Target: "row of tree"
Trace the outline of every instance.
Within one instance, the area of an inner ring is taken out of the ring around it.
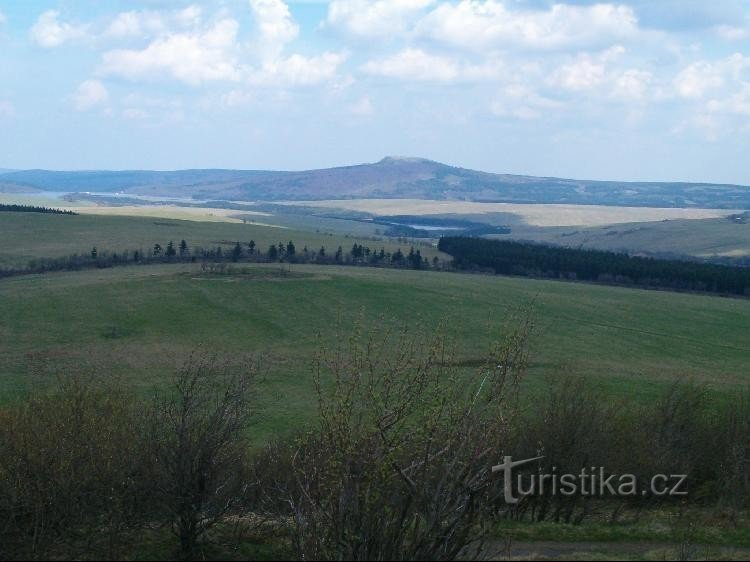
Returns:
[[[330,251],[324,246],[314,250],[305,245],[300,251],[293,241],[269,245],[265,251],[258,248],[254,239],[246,243],[237,242],[230,246],[220,245],[211,248],[191,247],[184,239],[177,243],[170,241],[166,244],[156,243],[147,250],[141,249],[112,252],[93,247],[88,254],[76,254],[59,258],[44,258],[31,260],[25,268],[12,268],[0,269],[0,277],[29,273],[42,273],[66,270],[76,270],[94,267],[103,268],[133,264],[186,263],[202,261],[226,262],[287,263],[338,265],[352,265],[422,269],[445,269],[448,265],[436,257],[431,261],[421,255],[421,250],[411,247],[407,254],[399,248],[392,253],[383,247],[377,250],[355,242],[348,251],[339,245],[335,251]]]
[[[73,211],[47,207],[15,204],[0,204],[0,212],[4,211],[7,212],[28,212],[50,214],[77,215]]]
[[[456,268],[466,270],[488,270],[498,274],[569,279],[632,285],[681,290],[714,292],[723,294],[750,295],[750,268],[735,267],[692,261],[666,260],[595,250],[574,249],[511,241],[461,237],[445,237],[440,240],[438,249],[453,256],[453,264]]]
[[[0,268],[0,277],[31,273],[81,269],[95,267],[103,268],[121,265],[205,261],[226,262],[289,263],[336,265],[352,265],[419,269],[480,271],[500,274],[587,281],[665,289],[713,292],[723,294],[750,295],[750,268],[668,259],[658,259],[594,250],[573,249],[518,242],[466,237],[442,237],[437,248],[453,257],[451,264],[436,256],[430,261],[412,246],[407,254],[399,248],[391,252],[382,247],[378,250],[355,242],[347,251],[341,245],[331,252],[324,245],[317,249],[305,246],[300,250],[294,242],[272,244],[265,250],[259,249],[255,241],[220,245],[210,248],[192,247],[185,241],[154,244],[153,248],[116,252],[101,251],[96,246],[87,254],[76,254],[59,258],[32,259],[25,268]]]
[[[379,251],[355,242],[348,251],[339,246],[332,254],[323,245],[318,249],[312,249],[305,245],[300,251],[292,240],[285,243],[271,244],[266,251],[259,249],[254,239],[247,243],[236,242],[229,251],[220,245],[210,249],[198,248],[191,250],[186,241],[182,240],[177,248],[171,240],[164,248],[159,244],[154,245],[150,258],[185,259],[196,260],[233,261],[304,263],[339,264],[354,265],[379,265],[419,269],[439,266],[440,260],[436,258],[431,262],[421,255],[421,251],[412,246],[407,255],[399,248],[394,252],[387,252],[383,246]],[[92,257],[97,258],[98,253],[95,247],[92,251]]]

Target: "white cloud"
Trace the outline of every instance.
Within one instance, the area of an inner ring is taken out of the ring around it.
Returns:
[[[510,117],[523,120],[529,120],[541,118],[545,112],[562,108],[563,103],[541,95],[524,84],[512,84],[500,91],[491,104],[490,109],[493,114],[499,117]]]
[[[235,55],[238,22],[233,19],[227,18],[215,22],[205,29],[188,32],[167,34],[154,40],[145,48],[141,50],[126,49],[113,50],[103,53],[101,70],[103,74],[120,76],[131,80],[169,76],[191,85],[197,85],[210,81],[239,80],[240,72]]]
[[[649,87],[653,79],[653,73],[638,69],[629,69],[617,74],[614,78],[614,82],[612,92],[612,96],[618,99],[636,101],[645,100]]]
[[[731,82],[743,81],[743,76],[750,67],[750,59],[739,53],[735,53],[727,58],[719,61],[699,61],[691,64],[680,72],[674,79],[674,87],[678,96],[691,99],[702,99],[710,92],[720,90]],[[750,76],[746,76],[744,80],[750,80]]]
[[[601,62],[593,59],[587,55],[582,55],[575,61],[571,63],[563,65],[553,76],[553,81],[560,86],[565,89],[573,91],[581,91],[594,89],[601,85],[606,79],[606,66]]]
[[[347,52],[325,52],[317,55],[307,56],[296,53],[288,55],[283,54],[287,46],[299,36],[299,26],[294,20],[287,4],[281,0],[250,0],[250,6],[255,18],[259,36],[255,42],[260,62],[256,68],[246,69],[247,83],[253,86],[264,87],[289,87],[317,85],[335,79],[340,66],[348,57]],[[244,94],[238,93],[227,98],[224,102],[233,103],[246,103]]]
[[[678,95],[685,98],[702,98],[706,92],[712,89],[719,88],[723,85],[724,81],[722,73],[716,66],[711,63],[705,62],[698,62],[692,64],[680,72],[675,79],[674,84]]]
[[[109,94],[105,86],[99,80],[87,80],[80,84],[76,91],[71,97],[74,107],[79,111],[84,111],[101,104],[105,103],[109,98]]]
[[[87,26],[68,23],[59,20],[60,12],[53,10],[49,10],[42,13],[30,30],[30,37],[39,45],[46,48],[57,47],[69,41],[82,38],[86,36]]]
[[[551,76],[551,83],[569,91],[578,92],[593,90],[603,85],[608,79],[608,66],[625,52],[622,46],[617,45],[599,53],[593,54],[587,53],[579,54],[573,61],[561,65]]]
[[[382,37],[400,34],[405,32],[416,17],[422,13],[424,9],[434,4],[436,0],[333,0],[329,5],[326,23],[330,26],[341,29],[353,35],[368,38]]]
[[[104,31],[104,36],[114,38],[126,38],[147,36],[164,31],[165,27],[165,23],[163,18],[160,13],[148,11],[143,12],[133,11],[118,13]]]
[[[190,5],[179,11],[175,14],[175,19],[180,25],[187,26],[194,26],[200,24],[203,12],[201,7],[196,5]]]
[[[0,25],[2,25],[6,23],[7,22],[7,18],[4,13],[0,10]]]
[[[602,100],[610,99],[625,102],[642,102],[647,100],[654,77],[652,73],[645,69],[623,67],[621,59],[626,50],[620,46],[616,46],[599,53],[588,53],[580,54],[571,61],[560,65],[549,77],[548,84],[577,95],[585,95],[590,98],[598,96]]]
[[[250,5],[256,20],[260,36],[258,42],[261,56],[266,59],[279,57],[286,45],[298,37],[299,27],[293,19],[286,3],[281,0],[250,0]]]
[[[733,133],[746,134],[750,125],[750,58],[738,52],[726,58],[713,61],[698,61],[688,66],[678,74],[673,83],[675,94],[691,103],[687,107],[690,114],[675,130],[679,133],[692,129],[702,132],[707,140],[714,141]]]
[[[368,74],[407,80],[421,81],[452,82],[460,77],[460,69],[458,64],[454,59],[429,54],[420,49],[406,49],[394,55],[383,59],[370,61],[364,65],[363,70]]]
[[[158,11],[148,10],[120,12],[112,19],[101,34],[104,39],[124,39],[150,37],[181,30],[198,27],[201,23],[203,11],[199,6],[192,5],[178,11]]]
[[[449,83],[460,82],[488,82],[502,80],[509,71],[508,66],[504,61],[496,57],[489,57],[478,62],[470,62],[449,56],[432,54],[418,48],[407,48],[391,56],[372,60],[362,66],[362,70],[367,74],[408,81],[437,82]],[[517,72],[524,71],[523,65]]]
[[[100,74],[118,76],[131,80],[166,78],[175,79],[194,86],[213,81],[243,82],[249,85],[261,87],[287,87],[315,85],[334,79],[338,69],[348,56],[345,52],[325,52],[317,55],[285,54],[286,46],[299,35],[299,27],[293,19],[287,4],[281,0],[248,0],[257,28],[255,39],[249,46],[238,39],[239,23],[222,12],[220,18],[204,24],[201,9],[193,6],[177,12],[162,12],[146,11],[122,13],[112,20],[104,35],[110,39],[128,39],[152,36],[150,43],[141,49],[115,49],[104,52],[99,70]],[[247,102],[242,89],[236,89],[216,98],[222,106],[232,106]]]
[[[447,2],[439,5],[418,24],[417,32],[421,35],[459,47],[480,51],[496,48],[563,49],[601,45],[634,36],[638,30],[637,18],[632,8],[626,5],[600,4],[582,6],[555,4],[546,10],[517,10],[506,7],[505,3],[493,0],[462,0],[456,4]]]
[[[307,57],[298,54],[266,61],[261,68],[250,75],[248,80],[250,84],[261,86],[279,86],[283,87],[296,86],[308,86],[320,84],[336,78],[338,68],[347,58],[346,53],[335,53],[327,52],[317,56]]]
[[[750,84],[745,84],[740,88],[724,99],[717,99],[709,101],[707,105],[708,111],[712,113],[725,113],[734,115],[750,117]]]

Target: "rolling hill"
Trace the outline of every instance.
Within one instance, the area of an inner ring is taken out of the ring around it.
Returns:
[[[557,203],[655,207],[692,207],[742,209],[750,208],[750,187],[724,184],[593,181],[490,173],[460,168],[421,158],[387,157],[376,163],[305,171],[186,170],[176,171],[69,171],[28,170],[5,172],[0,177],[0,192],[22,192],[45,191],[73,192],[77,191],[244,201],[315,200],[361,198],[406,198],[527,203]]]

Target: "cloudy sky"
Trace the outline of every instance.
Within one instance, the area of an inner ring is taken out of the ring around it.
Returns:
[[[532,0],[211,0],[190,3],[177,0],[0,0],[0,167],[76,169],[219,167],[297,169],[376,161],[386,155],[421,156],[453,164],[491,171],[598,179],[719,181],[750,184],[750,0],[622,0],[616,3]]]

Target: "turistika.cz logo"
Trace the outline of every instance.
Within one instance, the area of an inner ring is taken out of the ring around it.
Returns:
[[[502,473],[504,485],[504,500],[510,504],[517,504],[521,498],[532,495],[617,497],[650,496],[687,496],[687,474],[655,474],[644,486],[634,474],[608,474],[604,467],[583,468],[579,473],[560,473],[555,466],[548,472],[544,472],[540,469],[536,473],[524,474],[513,470],[545,458],[542,456],[514,461],[511,456],[504,456],[503,463],[492,467],[492,473]]]

